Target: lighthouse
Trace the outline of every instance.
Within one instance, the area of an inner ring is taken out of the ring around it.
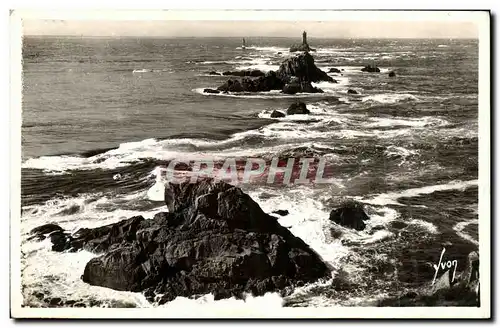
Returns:
[[[303,31],[303,44],[306,45],[307,45],[307,35],[306,31]]]

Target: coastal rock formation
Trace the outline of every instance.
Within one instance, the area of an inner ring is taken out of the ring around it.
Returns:
[[[388,76],[391,77],[395,77],[396,75],[397,74],[393,71],[389,72]]]
[[[217,75],[217,76],[221,75],[221,74],[215,71],[211,71],[206,74],[211,75]]]
[[[172,300],[178,296],[190,297],[210,293],[214,293],[216,299],[240,296],[245,292],[260,296],[269,291],[289,292],[293,287],[328,276],[329,270],[318,255],[299,238],[292,235],[290,231],[279,224],[276,218],[263,212],[259,205],[240,189],[226,183],[207,179],[196,183],[168,184],[165,189],[165,201],[169,211],[157,213],[150,221],[138,216],[102,227],[91,229],[81,229],[73,235],[66,233],[57,250],[82,249],[103,254],[87,262],[82,279],[89,284],[120,290],[137,292],[142,291],[150,301],[156,300],[162,303]]]
[[[371,73],[378,72],[376,73],[380,72],[380,69],[377,67],[373,65],[368,65],[361,69],[362,72],[369,72]]]
[[[357,202],[353,201],[349,201],[344,203],[338,208],[331,211],[329,219],[334,222],[340,225],[354,229],[359,231],[364,230],[366,226],[365,221],[369,220],[369,218],[363,209],[363,205]]]
[[[348,89],[347,93],[350,94],[358,94],[358,92],[357,91],[352,89]]]
[[[220,91],[212,89],[206,88],[208,89],[204,89],[203,92],[206,93],[219,94],[220,92]]]
[[[311,86],[313,85],[309,82],[304,81],[302,82],[297,82],[289,83],[284,86],[282,90],[282,92],[286,94],[307,93],[323,93],[324,91],[318,88]]]
[[[271,119],[272,118],[279,118],[287,116],[283,113],[279,111],[275,110],[270,114]]]
[[[259,70],[245,70],[241,71],[226,71],[222,73],[222,75],[227,76],[238,76],[243,77],[247,76],[252,77],[256,77],[265,76],[265,72],[263,72]]]
[[[330,68],[329,71],[329,73],[341,73],[341,71],[339,69],[335,68]]]
[[[335,83],[335,80],[326,73],[317,67],[314,62],[314,58],[308,53],[303,53],[287,59],[282,63],[276,73],[279,78],[286,83],[289,83],[292,77],[296,77],[300,82],[304,81],[311,82],[317,82],[324,81],[331,82]]]
[[[296,102],[292,104],[291,104],[288,109],[287,111],[287,115],[302,114],[310,114],[310,112],[307,108],[305,104],[302,102]]]
[[[228,92],[259,92],[275,90],[280,90],[287,94],[293,94],[301,92],[312,93],[323,93],[321,89],[312,86],[311,82],[327,81],[328,82],[337,83],[337,81],[329,76],[315,65],[313,57],[308,53],[304,53],[284,60],[277,72],[270,71],[255,79],[251,79],[248,77],[243,78],[241,81],[236,79],[230,79],[216,89],[219,91]],[[251,74],[259,74],[263,72],[257,73],[248,73]],[[256,72],[254,71],[242,71],[245,72]],[[208,93],[214,93],[209,90]]]

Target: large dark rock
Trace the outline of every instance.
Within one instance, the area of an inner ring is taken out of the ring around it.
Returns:
[[[321,93],[325,92],[322,89],[311,86],[313,85],[309,82],[304,82],[306,81],[302,82],[299,82],[289,83],[284,86],[282,90],[282,92],[286,94],[307,93]]]
[[[341,73],[341,71],[339,69],[335,68],[330,68],[329,71],[329,73]]]
[[[316,50],[312,48],[307,44],[302,43],[300,44],[294,44],[290,47],[289,51],[292,52],[303,52],[316,51]]]
[[[241,71],[226,71],[221,74],[225,76],[231,75],[229,76],[236,76],[245,77],[247,76],[252,77],[256,77],[265,76],[266,73],[259,70],[245,70]]]
[[[221,74],[215,71],[211,71],[206,74],[211,75],[217,75],[217,76],[221,75]]]
[[[372,73],[377,72],[377,73],[381,71],[380,70],[378,67],[372,65],[368,65],[361,69],[362,72],[368,72]]]
[[[357,91],[352,89],[348,89],[347,93],[350,94],[358,94],[358,92]]]
[[[207,88],[203,90],[204,93],[219,94],[220,92],[220,91],[212,89]]]
[[[388,76],[391,77],[395,77],[396,75],[397,74],[393,71],[389,72]]]
[[[255,79],[251,79],[247,77],[240,80],[231,79],[227,81],[216,89],[219,91],[226,92],[259,92],[275,90],[281,90],[285,93],[290,94],[301,92],[315,93],[324,92],[320,89],[312,86],[310,82],[329,81],[327,82],[338,83],[315,65],[313,57],[308,53],[304,53],[293,57],[286,59],[281,65],[278,71],[270,71],[264,74],[260,71],[242,71],[245,72],[257,72],[249,75],[244,75],[250,77],[259,76]],[[228,75],[235,72],[225,72],[224,75]]]
[[[169,212],[157,213],[153,219],[146,220],[141,217],[135,217],[113,224],[93,229],[81,229],[71,237],[67,247],[83,248],[102,255],[92,259],[86,265],[82,279],[89,284],[127,291],[143,292],[151,302],[157,295],[162,294],[160,303],[167,302],[179,296],[187,297],[213,293],[216,299],[238,296],[245,292],[260,295],[270,291],[290,291],[292,287],[329,276],[329,270],[318,255],[299,238],[295,237],[273,217],[263,212],[259,205],[240,189],[226,183],[203,180],[196,183],[168,184],[165,189],[165,199]]]
[[[359,203],[352,201],[348,201],[343,204],[338,208],[331,211],[329,219],[334,222],[340,225],[358,230],[360,231],[365,229],[366,225],[364,221],[370,220],[369,218],[363,209],[363,205]]]
[[[292,104],[291,104],[288,109],[287,111],[287,115],[302,114],[310,114],[310,112],[307,108],[305,104],[302,102],[296,102]]]
[[[279,111],[275,110],[270,114],[271,119],[272,118],[279,118],[287,116],[283,113]]]
[[[296,77],[300,82],[304,81],[311,82],[317,82],[321,81],[336,82],[333,78],[327,75],[327,73],[323,71],[316,66],[314,62],[314,58],[308,53],[303,53],[287,59],[282,63],[276,73],[279,78],[284,82],[289,83],[292,77]]]

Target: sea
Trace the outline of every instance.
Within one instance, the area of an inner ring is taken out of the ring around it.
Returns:
[[[297,38],[249,37],[243,50],[240,38],[23,37],[22,157],[21,162],[21,257],[23,306],[48,307],[47,299],[77,300],[86,306],[119,307],[214,308],[263,308],[345,306],[376,306],[381,301],[431,284],[444,247],[443,261],[458,260],[458,271],[465,269],[467,255],[478,248],[478,39],[309,39],[316,66],[327,72],[335,66],[342,73],[329,73],[338,83],[323,82],[312,84],[326,91],[320,94],[285,95],[280,92],[205,94],[202,89],[221,86],[229,77],[209,75],[210,71],[257,69],[264,71],[275,70],[289,55],[288,49]],[[181,298],[161,305],[148,302],[142,294],[87,285],[80,278],[88,260],[99,255],[87,252],[59,253],[51,251],[50,241],[28,241],[30,229],[53,222],[70,231],[107,225],[139,214],[147,218],[167,209],[157,195],[158,169],[173,159],[187,161],[198,158],[269,158],[276,157],[326,157],[335,173],[330,184],[293,184],[243,183],[238,185],[266,211],[289,210],[289,215],[277,217],[280,223],[311,246],[332,267],[331,278],[302,286],[286,297],[274,292],[258,297],[216,300],[209,294],[195,299]],[[361,201],[370,219],[365,230],[357,231],[330,222],[329,213],[345,200]],[[305,103],[312,114],[270,118],[272,110],[284,111],[297,99]],[[381,73],[360,72],[365,65],[377,65]],[[358,94],[347,94],[350,88]]]

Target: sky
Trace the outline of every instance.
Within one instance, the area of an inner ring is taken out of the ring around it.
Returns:
[[[56,35],[85,36],[131,36],[170,37],[294,37],[300,38],[302,31],[306,30],[310,38],[478,38],[478,33],[477,25],[472,21],[448,20],[418,20],[385,21],[367,20],[303,21],[276,21],[226,20],[222,21],[208,20],[63,20],[22,19],[24,35]]]

